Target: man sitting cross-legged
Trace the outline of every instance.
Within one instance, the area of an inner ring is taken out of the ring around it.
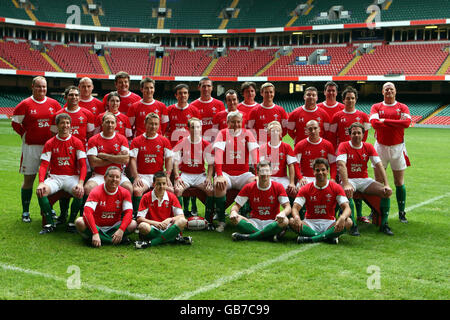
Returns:
[[[263,160],[257,164],[257,180],[244,186],[235,199],[236,204],[232,208],[230,215],[230,219],[233,224],[237,226],[239,231],[232,234],[233,240],[255,240],[273,238],[276,242],[279,238],[276,236],[283,231],[288,225],[289,221],[287,217],[290,214],[291,208],[287,194],[282,184],[271,180],[271,169],[270,162]],[[239,209],[249,200],[252,209],[249,219],[238,214]],[[284,207],[280,213],[280,205]]]

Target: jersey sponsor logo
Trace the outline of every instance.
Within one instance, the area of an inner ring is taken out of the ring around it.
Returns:
[[[326,205],[317,205],[315,206],[314,207],[314,214],[322,215],[322,214],[326,215],[327,211],[326,210]]]

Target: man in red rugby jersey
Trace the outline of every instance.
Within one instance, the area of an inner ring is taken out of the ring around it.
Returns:
[[[369,117],[366,113],[356,109],[356,104],[358,97],[358,91],[352,87],[347,87],[342,94],[342,99],[345,106],[344,110],[336,112],[331,120],[329,131],[329,141],[334,145],[336,152],[340,143],[350,140],[349,126],[355,122],[363,123],[365,131],[363,141],[367,141],[368,131],[371,126],[369,121]],[[370,223],[370,220],[366,217],[362,215],[362,199],[354,199],[354,202],[357,214],[357,220],[364,223]]]
[[[113,166],[122,168],[128,164],[129,160],[129,144],[127,139],[121,134],[116,132],[116,124],[117,120],[115,115],[111,112],[107,112],[103,115],[102,122],[102,132],[99,133],[90,138],[88,142],[87,153],[88,160],[93,172],[92,177],[85,183],[85,193],[84,202],[92,189],[101,184],[104,183],[104,175],[108,167]],[[132,182],[124,175],[121,175],[120,185],[126,189],[132,194],[133,190]]]
[[[200,92],[200,97],[192,102],[190,105],[195,107],[199,112],[200,117],[199,117],[202,121],[202,133],[204,139],[210,142],[214,142],[217,132],[216,130],[210,130],[213,129],[213,119],[216,114],[220,112],[225,110],[223,102],[219,100],[212,97],[213,83],[208,77],[201,78],[198,84],[198,88]]]
[[[258,177],[257,181],[245,185],[241,190],[236,198],[230,213],[230,219],[232,224],[236,225],[239,231],[232,234],[233,241],[251,240],[270,239],[279,240],[278,234],[287,228],[289,221],[287,217],[290,213],[291,209],[290,203],[284,187],[279,183],[271,180],[271,174],[272,170],[269,161],[265,160],[259,162],[256,169]],[[251,209],[250,218],[239,215],[239,209],[249,201]],[[280,213],[280,206],[284,209]]]
[[[223,129],[227,128],[227,113],[235,111],[239,109],[237,107],[239,103],[237,92],[233,89],[229,89],[225,94],[225,100],[227,107],[227,109],[220,112],[215,115],[213,119],[213,128],[219,131]],[[243,112],[241,112],[243,115],[243,122],[242,127],[244,127],[245,129],[246,120],[245,116]]]
[[[344,104],[339,102],[336,100],[338,92],[338,86],[335,82],[331,81],[328,81],[325,85],[324,87],[324,91],[325,101],[322,102],[317,104],[318,107],[321,108],[326,111],[329,116],[330,121],[333,118],[334,114],[344,109]]]
[[[91,111],[94,117],[101,113],[105,111],[105,107],[103,104],[103,102],[93,96],[92,94],[94,87],[92,80],[88,77],[84,77],[80,79],[78,87],[80,92],[80,97],[79,106]]]
[[[187,128],[187,123],[189,119],[193,117],[201,119],[200,117],[200,113],[197,108],[193,106],[188,103],[189,95],[189,86],[183,83],[177,85],[174,90],[177,103],[170,106],[168,108],[169,123],[167,127],[165,135],[169,140],[172,146],[175,146],[181,138],[183,138],[189,135],[189,132]]]
[[[51,132],[57,133],[58,131],[54,120],[57,115],[61,113],[67,113],[71,118],[71,133],[82,141],[85,146],[89,138],[93,135],[95,127],[94,126],[94,115],[87,109],[79,106],[80,96],[79,89],[75,86],[68,86],[64,92],[64,96],[66,100],[66,105],[59,111],[55,115],[55,116],[52,120]]]
[[[245,100],[238,104],[237,109],[244,115],[243,120],[244,122],[243,127],[246,127],[246,123],[247,123],[250,111],[255,107],[259,105],[260,104],[255,101],[257,86],[256,88],[256,83],[249,81],[251,82],[246,82],[242,83],[241,88],[241,93],[244,99]]]
[[[161,120],[159,134],[164,134],[169,120],[166,105],[160,101],[154,99],[155,87],[155,81],[148,77],[147,77],[140,81],[140,87],[142,94],[143,98],[132,105],[129,109],[127,115],[129,119],[131,126],[134,127],[134,138],[142,134],[146,131],[145,126],[145,116],[151,112],[158,114]]]
[[[174,172],[175,186],[174,184],[175,193],[180,201],[184,191],[190,187],[194,187],[199,189],[206,193],[205,214],[207,221],[211,216],[213,209],[214,203],[212,179],[213,178],[214,162],[212,154],[212,147],[209,142],[202,138],[202,123],[200,119],[192,118],[188,122],[188,126],[190,135],[182,139],[173,149],[174,155]],[[188,208],[189,200],[188,196],[183,198],[184,210],[184,215],[188,218],[191,214]],[[205,173],[205,162],[207,165],[207,173]]]
[[[260,92],[263,98],[263,102],[259,105],[253,108],[249,114],[248,118],[247,127],[255,132],[255,136],[258,142],[263,143],[267,143],[267,131],[266,129],[269,122],[276,121],[281,123],[283,131],[282,133],[283,137],[287,134],[288,115],[284,108],[274,103],[275,91],[275,86],[271,83],[268,82],[261,85]]]
[[[372,195],[376,195],[381,198],[380,207],[382,217],[380,231],[388,235],[394,235],[387,224],[390,206],[390,197],[392,193],[382,162],[375,149],[370,143],[363,142],[363,138],[365,129],[361,123],[356,122],[348,128],[352,140],[340,143],[338,150],[337,163],[342,186],[345,192],[352,210],[352,215],[353,225],[350,231],[351,235],[359,235],[354,215],[353,200],[353,193],[357,191]],[[367,170],[367,164],[369,159],[373,165],[375,174],[382,177],[382,183],[369,178]]]
[[[36,191],[40,207],[45,214],[46,224],[40,234],[45,234],[54,231],[56,223],[53,219],[53,213],[49,201],[47,197],[61,190],[68,192],[73,196],[71,211],[67,227],[69,231],[74,232],[74,222],[77,214],[80,209],[84,192],[83,186],[87,171],[86,162],[85,144],[79,139],[71,134],[71,117],[66,113],[61,113],[56,116],[55,122],[58,132],[56,136],[48,140],[44,146],[41,158],[41,163],[39,169],[39,184]]]
[[[255,177],[253,173],[249,172],[249,163],[255,164],[259,162],[258,150],[259,146],[251,131],[242,128],[242,115],[239,111],[229,112],[227,118],[228,128],[220,131],[214,144],[216,178],[215,176],[214,183],[215,207],[219,222],[216,231],[223,232],[226,225],[225,221],[226,191],[233,188],[240,190],[246,184],[254,181]]]
[[[47,82],[44,77],[39,76],[32,79],[32,95],[19,103],[14,109],[11,123],[13,130],[21,136],[22,140],[22,151],[19,172],[24,175],[21,190],[22,212],[22,221],[27,223],[31,222],[29,210],[34,181],[39,169],[40,159],[44,145],[53,135],[50,129],[52,116],[62,108],[56,100],[46,96],[47,92]]]
[[[135,249],[143,249],[148,247],[155,246],[165,243],[173,242],[192,245],[192,237],[182,237],[180,233],[183,231],[187,224],[187,221],[183,214],[183,211],[177,197],[171,192],[167,190],[167,180],[165,172],[159,171],[154,174],[153,179],[154,189],[144,195],[140,204],[137,218],[139,233],[141,240],[135,242]]]
[[[128,110],[132,104],[140,100],[141,98],[140,96],[129,90],[130,86],[130,78],[129,74],[123,71],[119,71],[115,76],[115,85],[116,89],[120,96],[120,104],[119,111],[124,114],[127,115]],[[102,101],[106,112],[108,109],[108,95],[105,95]]]
[[[299,190],[292,209],[292,218],[290,218],[290,226],[293,231],[298,233],[297,243],[328,242],[334,244],[338,244],[338,237],[351,228],[353,224],[351,218],[351,210],[344,190],[340,185],[332,181],[328,180],[328,172],[329,168],[328,161],[322,158],[317,158],[313,164],[313,168],[315,177],[315,181],[304,186]],[[336,221],[335,214],[335,210],[337,203],[343,211],[340,216]],[[301,219],[299,213],[304,205],[306,209],[305,219]]]
[[[411,124],[411,116],[408,107],[404,104],[396,101],[396,86],[391,82],[386,82],[382,88],[382,92],[384,99],[382,102],[374,104],[371,108],[370,115],[370,122],[375,131],[375,135],[376,141],[374,146],[382,161],[385,170],[390,163],[393,174],[400,221],[407,224],[405,208],[406,204],[406,190],[404,182],[404,173],[406,169],[410,164],[407,155],[404,138],[404,132]],[[374,176],[377,181],[382,182],[382,178],[378,176]]]
[[[137,224],[133,219],[132,212],[131,196],[128,190],[120,186],[121,177],[122,173],[120,168],[115,166],[111,166],[106,169],[104,176],[104,182],[93,189],[89,196],[85,205],[83,217],[79,217],[75,222],[76,228],[80,235],[94,247],[100,247],[106,243],[115,244],[128,243],[126,236],[134,232],[136,228]]]
[[[316,105],[318,97],[317,94],[317,89],[314,87],[305,88],[304,97],[305,104],[296,109],[289,114],[288,123],[288,133],[294,140],[295,146],[300,141],[308,137],[308,133],[306,125],[310,120],[314,120],[318,122],[320,129],[320,136],[326,139],[328,139],[329,124],[330,120],[327,112],[320,108]]]
[[[167,173],[168,185],[169,191],[174,192],[173,187],[170,181],[170,177],[173,167],[173,157],[171,145],[167,138],[159,134],[160,118],[156,113],[149,113],[146,117],[145,121],[146,129],[145,133],[133,139],[130,148],[130,173],[133,180],[133,208],[136,213],[142,197],[153,185],[153,176],[156,172],[161,171],[165,168]]]

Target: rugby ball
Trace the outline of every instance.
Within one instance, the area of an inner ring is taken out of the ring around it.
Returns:
[[[207,221],[202,217],[196,216],[192,216],[194,217],[189,217],[187,220],[187,229],[192,230],[201,230],[205,229],[207,225]]]

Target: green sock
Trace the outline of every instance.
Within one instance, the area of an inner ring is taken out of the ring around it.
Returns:
[[[345,232],[346,232],[346,228],[342,229],[344,230],[340,232],[335,232],[335,227],[333,226],[324,232],[316,236],[312,237],[312,241],[314,242],[318,242],[323,241],[326,239],[336,238],[337,237],[341,235]]]
[[[252,224],[247,221],[243,219],[241,219],[237,225],[237,230],[238,228],[239,233],[248,234],[253,234],[258,232],[258,229],[253,226]]]
[[[190,198],[191,202],[191,208],[193,212],[198,212],[197,204],[197,200],[196,202],[197,198],[196,197],[192,197]]]
[[[74,197],[72,201],[71,207],[70,210],[70,215],[68,221],[68,223],[74,223],[80,209],[82,203],[82,199],[76,198]]]
[[[88,195],[83,195],[82,202],[80,208],[80,216],[83,216],[84,211],[84,207],[88,197]]]
[[[176,224],[174,224],[161,234],[155,238],[151,240],[151,246],[154,246],[173,241],[176,237],[181,231]]]
[[[132,198],[133,212],[138,212],[139,208],[140,202],[142,198],[141,196],[134,196],[134,194]]]
[[[304,225],[303,224],[300,232],[299,235],[307,237],[313,237],[318,235],[318,233],[313,230],[313,229],[308,226]]]
[[[21,192],[21,198],[23,210],[23,212],[29,212],[29,209],[32,196],[32,189],[23,189],[22,187]]]
[[[224,197],[215,197],[215,208],[217,209],[217,213],[219,222],[225,222],[226,198],[226,196],[222,196]]]
[[[41,198],[38,197],[38,199],[39,205],[42,211],[44,212],[47,224],[50,224],[54,226],[54,222],[53,218],[52,211],[48,198],[48,197],[45,196]]]
[[[353,223],[353,225],[357,225],[355,217],[355,204],[353,199],[351,198],[347,199],[349,200],[349,204],[351,211],[351,219]]]
[[[357,217],[362,217],[362,208],[363,200],[361,199],[354,199],[355,208],[357,213]]]
[[[250,234],[249,239],[252,240],[256,240],[273,237],[275,235],[283,230],[284,229],[280,227],[277,222],[272,222],[265,227],[261,230],[254,233]]]
[[[189,212],[189,208],[190,198],[188,197],[183,197],[183,202],[182,200],[183,204],[184,211],[185,213]]]
[[[212,222],[213,218],[214,206],[214,197],[208,196],[206,197],[205,210],[205,218],[208,222]]]
[[[403,212],[405,211],[406,199],[406,190],[405,185],[401,185],[403,186],[396,186],[396,197],[398,206],[398,210],[401,212]]]
[[[69,210],[70,198],[60,198],[59,200],[60,212],[60,216],[63,217],[67,217],[68,212]]]
[[[383,225],[387,223],[390,209],[390,199],[388,198],[382,198],[380,204],[380,210],[382,215],[381,220],[381,225]]]

